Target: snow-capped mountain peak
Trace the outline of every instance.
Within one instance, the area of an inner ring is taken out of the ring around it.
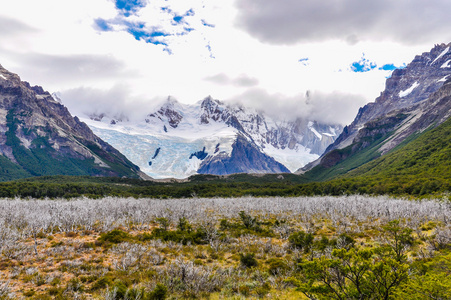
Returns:
[[[182,104],[170,97],[162,104],[148,113],[143,122],[113,122],[105,116],[101,118],[91,118],[86,121],[93,131],[119,149],[145,172],[155,178],[169,177],[184,178],[197,172],[219,174],[227,174],[239,172],[251,172],[264,173],[293,171],[319,157],[329,144],[333,142],[343,128],[338,125],[323,125],[313,121],[300,119],[292,121],[278,120],[252,108],[237,104],[224,103],[209,96],[193,105]]]

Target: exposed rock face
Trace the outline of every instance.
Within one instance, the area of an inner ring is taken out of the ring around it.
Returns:
[[[19,177],[62,174],[67,175],[125,176],[136,177],[143,175],[138,167],[134,165],[115,149],[95,135],[86,124],[71,116],[68,110],[41,87],[32,87],[26,82],[22,82],[18,75],[12,73],[0,66],[0,153],[10,161],[14,163],[20,174]],[[5,177],[1,179],[16,179]],[[3,169],[7,168],[4,164]]]
[[[269,145],[279,149],[294,149],[300,145],[311,150],[310,152],[319,155],[323,153],[327,147],[332,143],[342,130],[341,125],[327,125],[303,119],[299,119],[292,121],[278,121],[269,117],[264,113],[238,105],[234,106],[228,106],[217,100],[208,97],[202,101],[201,106],[202,112],[200,118],[200,124],[208,124],[212,122],[223,122],[230,126],[235,128],[245,136],[249,137],[260,147],[264,148]]]
[[[383,155],[401,143],[408,137],[417,132],[421,132],[432,126],[436,126],[442,123],[450,116],[451,106],[450,96],[451,92],[451,44],[441,44],[436,46],[429,52],[416,57],[406,68],[394,71],[391,77],[387,79],[385,89],[374,103],[370,103],[360,109],[354,121],[343,129],[342,134],[327,149],[322,157],[297,172],[302,173],[320,164],[330,167],[332,161],[331,156],[337,157],[337,153],[333,153],[335,149],[343,149],[352,145],[352,150],[349,155],[364,149],[370,145],[376,140],[385,136],[386,140],[382,141],[379,151]],[[391,136],[386,136],[389,132]]]
[[[415,57],[415,58],[406,68],[395,70],[392,75],[386,82],[386,88],[376,100],[360,109],[354,121],[347,127],[346,134],[342,134],[328,149],[328,151],[337,148],[341,148],[350,144],[355,137],[359,129],[363,127],[369,121],[384,116],[393,111],[411,107],[426,100],[442,86],[451,73],[451,50],[451,44],[441,44],[434,47],[431,51]]]
[[[238,137],[233,145],[233,149],[230,156],[225,153],[219,153],[218,155],[209,157],[203,161],[198,171],[199,174],[209,174],[224,175],[236,173],[291,173],[285,166],[278,162],[273,158],[259,151],[257,147],[242,136],[238,136]]]

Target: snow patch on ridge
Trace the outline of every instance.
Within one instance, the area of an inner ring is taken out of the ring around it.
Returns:
[[[313,126],[315,124],[311,121],[309,121],[308,124],[309,131],[310,129],[318,138],[319,139],[321,140],[322,139],[322,135],[317,131],[316,130]]]
[[[5,80],[9,80],[2,74],[0,74],[0,78],[1,78]]]
[[[413,90],[419,86],[419,83],[416,81],[411,87],[403,91],[399,92],[399,97],[402,98],[407,96],[413,92]]]
[[[447,61],[439,68],[447,68],[451,67],[449,64],[450,64],[451,60],[451,59]]]
[[[447,75],[437,81],[438,82],[445,82],[447,79],[449,75]]]
[[[443,52],[442,50],[442,53],[438,56],[437,57],[431,64],[431,65],[433,64],[439,59],[449,52],[450,48],[451,47],[447,47]]]

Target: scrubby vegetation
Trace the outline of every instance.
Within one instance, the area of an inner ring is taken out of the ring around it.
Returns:
[[[451,204],[447,199],[415,201],[384,197],[343,196],[337,197],[262,198],[154,199],[113,198],[60,200],[0,199],[0,299],[213,299],[261,298],[282,299],[449,299],[451,295]]]
[[[326,182],[298,183],[303,180],[301,176],[290,174],[272,174],[257,176],[242,174],[237,174],[225,177],[208,175],[197,175],[184,182],[171,181],[167,182],[146,181],[137,179],[115,178],[111,177],[101,178],[85,176],[78,177],[70,176],[46,176],[8,182],[0,182],[0,196],[9,198],[20,197],[24,198],[29,197],[41,199],[48,198],[76,198],[82,196],[93,198],[101,198],[106,196],[162,199],[173,198],[214,197],[241,197],[245,196],[266,197],[282,196],[287,197],[310,196],[334,196],[360,194],[375,195],[386,195],[417,198],[427,198],[448,197],[451,189],[451,179],[443,177],[385,177],[381,176],[369,177],[342,178]]]

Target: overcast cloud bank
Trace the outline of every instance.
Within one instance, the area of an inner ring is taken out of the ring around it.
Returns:
[[[351,0],[318,1],[304,0],[237,0],[236,4],[239,12],[236,23],[238,27],[243,28],[251,35],[265,42],[277,44],[293,44],[301,42],[322,41],[333,39],[340,39],[352,44],[362,41],[372,40],[379,41],[390,40],[405,44],[411,44],[445,42],[451,39],[450,29],[451,25],[449,14],[451,7],[451,2],[447,0],[381,0],[373,1]]]
[[[138,116],[171,95],[183,103],[194,103],[209,95],[219,100],[236,101],[289,118],[308,116],[323,122],[350,123],[360,107],[376,98],[383,89],[385,80],[395,68],[404,66],[418,54],[431,49],[435,43],[448,43],[451,39],[451,2],[447,0],[379,0],[375,1],[347,0],[318,1],[308,0],[198,0],[115,0],[43,0],[39,1],[15,0],[3,6],[0,15],[0,64],[34,85],[40,85],[51,92],[60,92],[63,101],[74,114],[106,112]],[[308,90],[312,91],[308,100],[305,95]]]

